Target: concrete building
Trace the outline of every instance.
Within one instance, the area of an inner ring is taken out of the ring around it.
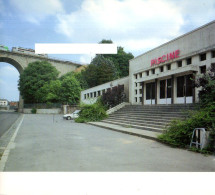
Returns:
[[[132,104],[141,104],[145,105],[162,104],[183,104],[198,103],[198,93],[199,89],[193,87],[193,80],[199,75],[206,72],[207,69],[211,67],[215,68],[215,20],[209,23],[166,43],[130,60],[129,65],[129,79],[128,77],[101,85],[82,91],[81,96],[81,101],[85,103],[94,103],[99,95],[101,95],[103,90],[110,88],[112,83],[115,86],[124,83],[129,99],[128,101]]]
[[[100,96],[108,90],[114,87],[119,85],[123,85],[124,89],[124,92],[126,96],[126,100],[128,103],[129,91],[129,77],[126,77],[119,79],[100,85],[99,85],[95,87],[85,90],[81,92],[81,102],[85,104],[92,104],[96,102],[99,96]]]
[[[181,36],[160,46],[130,60],[129,67],[129,100],[131,104],[186,104],[198,102],[198,89],[192,87],[193,82],[192,80],[199,74],[205,73],[207,68],[215,67],[215,20],[205,25]]]
[[[9,110],[10,107],[9,104],[8,100],[4,99],[0,99],[0,110]]]
[[[0,99],[0,106],[8,106],[8,100],[4,99]]]

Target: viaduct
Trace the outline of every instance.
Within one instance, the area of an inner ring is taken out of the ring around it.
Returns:
[[[29,63],[37,61],[47,61],[57,68],[56,69],[60,72],[60,76],[68,72],[74,71],[77,68],[81,66],[81,64],[75,63],[70,61],[66,61],[57,59],[40,56],[31,54],[22,53],[18,52],[6,51],[0,50],[0,62],[5,62],[10,64],[14,66],[18,71],[21,74],[26,67],[27,67]],[[22,112],[24,104],[24,101],[20,94],[19,99],[19,112]]]

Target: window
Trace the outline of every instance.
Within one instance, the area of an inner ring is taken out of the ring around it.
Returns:
[[[98,96],[102,95],[101,94],[99,90],[98,92]]]
[[[181,67],[182,67],[182,61],[178,61],[177,64],[178,68]]]
[[[149,71],[146,71],[146,75],[149,76]]]
[[[139,78],[142,78],[142,73],[139,73]]]
[[[187,66],[188,65],[192,64],[192,60],[193,59],[190,58],[186,59]]]
[[[139,94],[142,94],[142,89],[139,89]]]
[[[202,74],[206,73],[206,65],[202,66],[200,66],[200,73]]]
[[[214,72],[215,72],[215,63],[212,63],[211,66],[211,71]]]
[[[206,60],[206,53],[202,54],[200,56],[200,61],[202,61]]]
[[[171,64],[167,64],[166,67],[167,65],[167,70],[171,70]]]
[[[89,98],[89,92],[87,95],[87,98]]]
[[[96,92],[94,92],[94,97],[96,97]]]
[[[135,94],[137,94],[137,90],[135,90]]]
[[[214,58],[215,58],[215,50],[211,52],[211,57]]]
[[[142,97],[139,97],[139,101],[142,102]]]
[[[150,70],[152,71],[152,74],[155,74],[155,69]]]
[[[86,94],[84,94],[84,99],[86,99]]]
[[[136,88],[137,87],[137,83],[135,83]]]
[[[135,102],[137,102],[137,97],[135,97]]]
[[[136,80],[137,78],[137,74],[134,74],[135,78]]]
[[[93,93],[90,93],[90,97],[92,98],[93,97]]]
[[[164,66],[160,67],[160,72],[163,72],[163,67]]]

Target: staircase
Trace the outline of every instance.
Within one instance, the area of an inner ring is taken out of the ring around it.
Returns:
[[[103,123],[107,123],[115,125],[119,125],[123,127],[132,128],[148,131],[151,131],[161,133],[164,128],[171,122],[171,120],[179,118],[184,118],[188,115],[188,110],[194,110],[197,106],[193,104],[188,104],[190,105],[143,105],[145,106],[139,105],[127,105],[119,110],[115,112],[112,114],[110,114],[108,118],[102,121]]]

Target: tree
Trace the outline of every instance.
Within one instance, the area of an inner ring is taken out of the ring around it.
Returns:
[[[129,75],[129,60],[133,59],[134,57],[132,53],[127,53],[125,52],[123,47],[119,46],[117,49],[117,54],[104,54],[103,57],[112,61],[114,64],[117,70],[118,76],[121,78]],[[110,40],[107,40],[103,39],[100,43],[114,43]]]
[[[79,82],[76,80],[74,76],[73,77],[67,76],[61,82],[61,87],[60,94],[61,92],[60,98],[61,102],[65,104],[65,103],[72,104],[77,104],[79,102],[81,89]]]
[[[96,66],[92,64],[90,64],[83,72],[82,70],[82,74],[86,81],[89,88],[93,87],[98,85],[98,75],[99,75],[97,71],[98,70]]]
[[[23,73],[20,74],[20,78],[18,84],[18,86],[20,93],[24,99],[25,101],[25,103],[38,103],[42,100],[41,99],[37,99],[38,96],[36,96],[38,90],[46,84],[49,84],[51,80],[56,80],[59,74],[59,73],[56,68],[46,61],[38,61],[30,63],[29,63],[28,67],[24,69]]]
[[[49,83],[47,83],[37,91],[36,95],[37,99],[39,99],[41,103],[45,103],[49,102],[53,103],[57,103],[61,102],[61,81],[59,80],[54,80]]]
[[[107,92],[103,94],[101,98],[102,104],[106,106],[108,109],[117,105],[121,103],[126,100],[125,99],[124,87],[123,85],[119,85],[114,87],[113,88],[108,90]]]
[[[113,80],[117,78],[117,71],[112,61],[108,59],[106,59],[101,55],[96,55],[96,56],[92,61],[91,63],[86,69],[83,73],[83,75],[85,78],[87,82],[89,87],[93,87],[99,85]]]
[[[83,73],[85,70],[80,71],[82,72],[69,72],[60,77],[60,80],[62,80],[66,77],[68,76],[71,77],[75,77],[76,79],[80,84],[81,89],[84,90],[88,88],[88,84]]]
[[[198,78],[197,79],[195,83],[195,87],[201,87],[201,90],[199,92],[199,97],[201,106],[204,107],[212,103],[215,103],[215,70],[211,68],[203,75]]]

